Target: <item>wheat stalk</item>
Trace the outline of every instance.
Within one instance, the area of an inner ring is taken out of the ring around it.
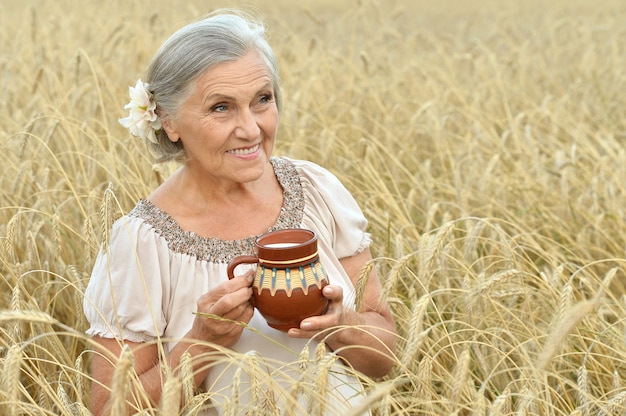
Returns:
[[[40,372],[34,376],[38,386],[42,386],[36,393],[36,406],[40,408],[47,409],[52,409],[51,398],[54,398],[54,394],[52,394],[52,383],[48,380]]]
[[[82,403],[80,402],[75,402],[77,403],[73,403],[73,413],[77,416],[93,416],[92,412]]]
[[[92,222],[90,218],[85,218],[83,228],[83,233],[86,239],[84,255],[85,268],[87,269],[91,267],[96,257],[98,251],[99,245],[93,226]]]
[[[186,406],[184,414],[186,416],[196,416],[200,414],[207,407],[207,403],[210,403],[212,398],[213,394],[212,392],[204,392],[194,395],[192,399]]]
[[[70,281],[73,286],[72,291],[72,298],[73,304],[77,311],[81,311],[83,306],[83,302],[85,290],[85,286],[82,279],[82,275],[74,265],[69,265],[67,269],[71,277]],[[75,325],[79,328],[84,328],[86,325],[84,314],[80,313],[77,317]]]
[[[7,398],[6,402],[7,412],[7,416],[12,416],[17,415],[17,403],[19,403],[21,382],[20,375],[24,359],[22,348],[19,344],[10,346],[3,362],[2,373],[2,377],[0,381],[1,390],[5,392]]]
[[[84,379],[86,374],[85,369],[83,363],[83,356],[79,355],[76,359],[74,365],[74,384],[77,398],[80,400],[84,397],[85,388],[84,385]]]
[[[24,262],[24,267],[27,269],[41,269],[40,261],[37,260],[39,256],[38,255],[36,245],[32,231],[28,230],[26,237],[26,258]]]
[[[410,253],[397,260],[391,270],[387,273],[383,287],[383,297],[388,298],[394,293],[398,291],[397,287],[399,283],[407,284],[412,288],[412,282],[405,278],[406,274],[402,272],[409,271],[407,265],[408,267],[409,262],[415,258],[415,253]]]
[[[258,409],[259,414],[262,416],[279,416],[281,413],[280,408],[277,402],[275,393],[273,388],[270,386],[263,389],[262,393],[261,404]]]
[[[371,272],[374,267],[374,261],[369,261],[364,265],[360,271],[356,286],[355,302],[355,307],[357,311],[362,310],[363,304],[363,300],[365,291]]]
[[[451,234],[455,227],[455,221],[449,221],[438,229],[437,229],[435,234],[422,235],[419,240],[418,256],[419,264],[419,276],[421,281],[425,281],[427,271],[432,270],[436,261],[440,259],[440,255],[444,250],[449,235]]]
[[[361,403],[353,408],[348,410],[346,414],[348,416],[356,416],[365,414],[373,408],[377,408],[378,412],[373,414],[379,415],[377,414],[383,415],[386,407],[384,401],[391,401],[391,395],[395,390],[408,383],[408,379],[399,378],[390,382],[386,382],[378,384],[373,391],[369,391],[367,395]]]
[[[110,183],[105,191],[103,200],[100,209],[100,216],[102,227],[102,236],[101,238],[104,243],[103,249],[108,250],[109,233],[112,226],[116,218],[115,213],[116,212],[115,207],[114,201],[115,197],[113,187],[113,183]]]
[[[493,287],[498,285],[508,280],[512,277],[519,275],[520,271],[513,269],[508,270],[504,270],[496,273],[487,279],[479,279],[480,283],[476,287],[471,290],[471,296],[473,297],[483,295],[490,291]],[[483,275],[481,272],[481,276]]]
[[[620,390],[623,388],[621,378],[619,373],[616,369],[613,373],[613,381],[612,386],[614,390]]]
[[[182,355],[180,359],[180,368],[179,372],[181,377],[183,402],[186,403],[190,403],[194,397],[195,387],[195,383],[193,365],[191,354],[186,350]]]
[[[225,404],[224,414],[228,416],[237,416],[239,411],[241,395],[241,379],[243,370],[241,366],[238,366],[234,374],[232,379],[230,400],[228,400]]]
[[[15,247],[15,240],[16,230],[19,226],[20,214],[16,214],[10,218],[6,226],[5,238],[3,242],[5,257],[8,261],[12,263],[17,263],[18,259],[17,253]]]
[[[159,408],[162,415],[175,415],[179,414],[181,401],[182,385],[181,379],[173,375],[166,378],[164,383],[161,396],[161,400]]]
[[[476,260],[476,248],[480,239],[480,235],[488,224],[484,221],[478,221],[471,229],[468,233],[464,239],[463,244],[463,257],[469,264]]]
[[[477,416],[486,416],[489,408],[488,402],[483,393],[476,392],[469,384],[470,391],[472,394],[473,398],[471,401],[472,415]],[[462,415],[465,410],[460,404],[458,410]]]
[[[327,403],[321,398],[326,396],[328,388],[328,376],[331,368],[337,359],[337,356],[333,353],[327,353],[319,360],[317,362],[314,374],[314,379],[313,386],[314,390],[310,392],[308,406],[307,408],[309,415],[318,416],[324,416],[327,405]]]
[[[245,354],[245,358],[250,382],[250,391],[251,401],[256,404],[249,413],[253,415],[258,414],[262,416],[263,402],[265,401],[264,396],[264,392],[262,379],[265,378],[270,379],[271,375],[267,372],[262,371],[261,366],[262,359],[256,351],[252,351]]]
[[[452,377],[453,383],[450,396],[451,402],[456,405],[460,404],[461,396],[468,380],[471,361],[471,354],[469,348],[465,348],[461,353],[453,372]]]
[[[0,324],[16,321],[21,322],[37,323],[42,324],[47,324],[52,325],[58,322],[47,313],[39,311],[33,310],[23,310],[15,311],[9,310],[5,310],[0,312]]]
[[[525,386],[520,393],[520,400],[517,406],[516,415],[520,416],[524,416],[528,415],[537,414],[536,404],[535,403],[536,399],[536,395],[532,390]]]
[[[61,414],[73,415],[75,413],[72,411],[73,405],[72,407],[72,402],[67,393],[63,387],[62,382],[57,384],[56,394],[57,402],[61,409]]]
[[[62,241],[60,229],[60,217],[58,211],[55,211],[52,217],[52,235],[53,239],[54,253],[53,252],[54,257],[59,259],[62,258]]]
[[[588,401],[589,389],[588,372],[584,363],[578,370],[577,377],[577,388],[578,404],[577,408],[580,412],[581,416],[589,416],[589,399]]]
[[[114,369],[111,386],[111,414],[119,415],[126,414],[127,392],[131,384],[131,375],[134,363],[134,356],[128,344],[124,344],[122,348]]]
[[[536,363],[536,368],[541,371],[546,369],[550,361],[557,352],[558,349],[563,347],[563,341],[574,327],[595,308],[596,303],[592,301],[583,301],[570,308],[564,316],[554,326],[555,330],[550,334],[544,346],[543,350],[539,356]]]
[[[416,393],[422,400],[427,401],[434,397],[433,384],[433,359],[429,355],[425,355],[419,362],[415,377],[416,389],[415,388]]]
[[[558,315],[559,319],[563,319],[563,318],[567,313],[570,309],[572,304],[573,298],[573,289],[571,280],[568,280],[563,286],[559,294],[559,304]]]
[[[419,352],[421,346],[428,333],[428,330],[423,330],[424,322],[424,317],[426,314],[428,306],[431,300],[429,295],[423,295],[418,301],[414,303],[413,309],[408,327],[408,337],[402,356],[402,362],[408,363],[413,362]]]
[[[511,391],[508,385],[495,399],[492,404],[489,410],[489,416],[503,416],[510,415],[512,411],[512,404]]]
[[[19,283],[13,287],[10,308],[11,312],[16,312],[22,310],[22,291]],[[11,324],[9,332],[9,338],[16,341],[22,339],[23,330],[21,321],[17,320]]]
[[[623,415],[626,410],[626,391],[621,391],[612,398],[607,405],[602,408],[598,414],[600,416]]]

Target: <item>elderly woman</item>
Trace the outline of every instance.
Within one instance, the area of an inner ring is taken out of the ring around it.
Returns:
[[[281,106],[281,97],[276,59],[264,36],[264,26],[231,11],[212,14],[175,32],[157,52],[148,69],[145,80],[131,89],[130,116],[119,121],[143,139],[158,161],[177,160],[181,166],[133,210],[115,223],[108,239],[97,258],[84,301],[84,310],[90,324],[88,331],[102,351],[93,357],[92,409],[96,415],[106,412],[116,360],[125,344],[134,352],[134,369],[142,386],[142,394],[128,394],[129,410],[159,404],[166,369],[178,369],[183,356],[191,358],[195,387],[212,393],[210,414],[220,414],[237,366],[219,358],[231,351],[255,354],[264,359],[273,382],[289,387],[289,363],[297,363],[305,348],[315,350],[321,341],[340,358],[328,379],[328,391],[333,397],[329,410],[340,412],[360,401],[362,388],[349,367],[370,377],[382,377],[390,371],[395,343],[395,326],[389,308],[381,297],[380,283],[373,269],[365,287],[362,305],[355,309],[355,288],[361,269],[371,258],[367,222],[354,199],[332,173],[310,162],[272,156]],[[252,270],[228,280],[226,266],[233,256],[254,253],[254,239],[270,230],[305,228],[317,232],[320,258],[332,283],[322,290],[331,305],[325,314],[304,319],[299,326],[284,333],[271,328],[251,305]],[[279,395],[277,406],[293,406],[294,414],[301,411]]]

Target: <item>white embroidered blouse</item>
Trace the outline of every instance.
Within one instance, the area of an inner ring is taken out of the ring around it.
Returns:
[[[84,300],[84,312],[90,324],[88,335],[144,342],[162,339],[166,354],[191,328],[198,298],[219,283],[227,279],[226,265],[233,256],[254,253],[253,243],[256,236],[234,241],[205,238],[184,230],[166,213],[147,200],[141,200],[132,211],[113,224],[107,248],[101,250],[96,260]],[[370,245],[370,237],[366,230],[367,222],[354,198],[333,174],[312,162],[273,156],[270,160],[284,193],[283,206],[276,223],[267,231],[288,228],[306,228],[317,232],[320,258],[331,283],[344,288],[344,306],[354,308],[355,289],[338,260],[357,254]],[[253,318],[234,347],[234,351],[263,358],[265,372],[270,376],[274,399],[282,407],[291,406],[296,414],[307,414],[306,398],[300,413],[287,396],[289,390],[302,370],[302,351],[308,347],[310,359],[314,359],[317,342],[290,338],[286,334],[269,327],[256,310]],[[345,414],[345,408],[361,401],[362,388],[357,379],[347,373],[341,364],[336,364],[328,377],[328,387],[333,409],[327,409],[327,414]],[[215,365],[205,382],[205,389],[214,393],[212,400],[215,406],[208,414],[221,414],[224,403],[232,397],[231,386],[237,367],[245,363],[239,357],[236,362],[225,360]]]

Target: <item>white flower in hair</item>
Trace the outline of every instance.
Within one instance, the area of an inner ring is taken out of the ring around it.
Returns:
[[[124,106],[124,109],[130,109],[129,116],[124,118],[119,119],[120,124],[129,129],[132,135],[148,140],[156,145],[157,141],[156,134],[161,128],[161,122],[156,112],[156,104],[152,99],[152,95],[149,91],[149,83],[143,83],[140,78],[134,87],[129,87],[130,102]]]

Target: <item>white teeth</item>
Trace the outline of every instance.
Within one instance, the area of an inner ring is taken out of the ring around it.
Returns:
[[[256,152],[259,148],[260,145],[259,144],[247,149],[238,149],[230,150],[229,153],[237,155],[245,155],[250,154]]]

